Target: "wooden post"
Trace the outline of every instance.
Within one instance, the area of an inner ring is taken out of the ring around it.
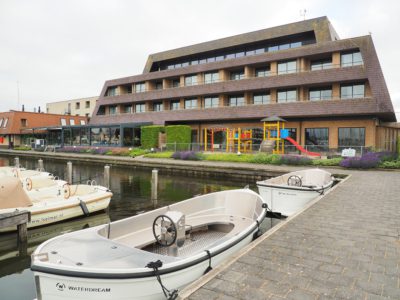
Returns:
[[[14,164],[16,168],[20,168],[20,166],[19,157],[15,157],[14,160]]]
[[[71,186],[72,182],[72,162],[67,162],[67,180],[68,184],[70,184]]]
[[[110,167],[109,165],[105,165],[104,168],[104,184],[109,190],[110,186]]]
[[[26,243],[27,241],[27,223],[25,223],[17,225],[18,233],[18,239],[19,243]]]
[[[158,171],[157,169],[153,169],[152,171],[151,188],[151,199],[153,200],[157,200],[158,182]]]
[[[40,171],[44,171],[43,161],[44,160],[40,159],[38,161],[38,170]]]

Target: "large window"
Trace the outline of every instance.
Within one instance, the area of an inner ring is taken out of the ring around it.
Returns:
[[[338,131],[338,144],[339,148],[354,147],[358,147],[365,146],[365,128],[339,128]],[[358,150],[360,149],[355,149]]]
[[[139,104],[135,104],[135,112],[138,113],[142,113],[146,111],[145,106],[145,104],[143,103],[137,103]]]
[[[197,85],[197,75],[187,75],[189,76],[185,76],[185,86],[188,86]]]
[[[279,90],[277,93],[277,102],[279,103],[292,102],[296,102],[297,100],[297,91],[296,89],[293,89],[289,90]]]
[[[256,68],[255,71],[255,77],[266,77],[270,75],[271,74],[269,65],[268,67],[264,67]]]
[[[327,128],[306,128],[305,131],[305,145],[310,147],[307,147],[309,151],[328,151],[329,149],[329,129]]]
[[[295,73],[297,72],[297,63],[294,59],[293,61],[289,61],[283,62],[278,63],[278,75],[284,74]]]
[[[245,78],[244,70],[241,70],[237,71],[232,71],[230,74],[230,79],[233,80],[240,80]]]
[[[90,108],[90,101],[85,101],[85,108]]]
[[[244,106],[245,104],[244,100],[244,96],[240,95],[242,96],[229,96],[229,106]]]
[[[8,118],[5,118],[4,121],[3,128],[6,128],[8,123]]]
[[[363,60],[360,52],[358,50],[357,52],[347,53],[341,54],[341,66],[344,67],[354,66],[363,64]]]
[[[328,88],[318,88],[310,89],[309,92],[309,100],[312,101],[327,100],[331,100],[332,98],[332,88],[330,87],[326,87]]]
[[[326,59],[324,60],[312,61],[311,64],[311,69],[312,71],[317,70],[331,69],[332,67],[332,59]]]
[[[347,99],[360,98],[364,98],[365,96],[365,85],[363,84],[349,84],[351,85],[346,84],[345,85],[341,85],[341,99]]]
[[[2,126],[3,122],[3,118],[1,118],[0,121],[0,128]]]
[[[253,97],[253,104],[269,104],[270,102],[270,94],[268,93],[261,93],[257,94],[254,94]]]
[[[135,91],[136,93],[145,92],[145,83],[136,83],[135,86]]]
[[[153,104],[153,111],[159,111],[157,112],[162,111],[163,111],[163,103],[161,102],[157,102]]]
[[[117,96],[117,87],[109,87],[107,91],[106,96]],[[70,113],[70,108],[69,111]],[[70,104],[69,105],[70,107]]]
[[[186,99],[184,103],[184,108],[187,109],[196,109],[197,107],[197,99],[193,98],[195,99]]]
[[[178,87],[180,86],[180,80],[178,79],[173,79],[172,82],[172,87],[175,87],[173,88]]]
[[[109,145],[110,141],[110,128],[99,128],[95,127],[97,128],[91,128],[90,132],[91,136],[91,145],[95,146],[104,145]]]
[[[171,101],[170,104],[170,110],[179,110],[180,108],[180,102],[179,100],[177,101]]]
[[[285,146],[285,151],[289,152],[293,152],[297,151],[297,149],[294,145],[289,142],[285,141],[284,148]],[[294,140],[297,141],[297,129],[295,128],[285,128],[288,132],[290,137]]]
[[[27,119],[21,119],[21,127],[27,127],[28,125]]]
[[[206,84],[210,83],[214,83],[219,81],[219,73],[217,72],[212,72],[208,73],[205,73],[204,76],[204,81]]]
[[[132,105],[124,105],[123,108],[123,113],[132,113]]]
[[[212,96],[214,97],[205,97],[204,100],[204,108],[211,108],[218,107],[219,105],[219,98],[216,96]]]
[[[114,115],[117,114],[117,105],[111,105],[113,106],[109,106],[109,113],[110,115]]]

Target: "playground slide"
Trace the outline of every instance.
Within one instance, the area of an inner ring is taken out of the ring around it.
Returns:
[[[285,140],[289,141],[291,143],[300,151],[308,155],[313,156],[321,156],[321,154],[320,153],[312,152],[308,151],[301,146],[294,140],[290,137],[286,137]]]

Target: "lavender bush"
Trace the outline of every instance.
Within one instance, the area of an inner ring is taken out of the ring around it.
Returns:
[[[346,158],[341,161],[339,165],[346,168],[359,168],[363,169],[374,168],[378,166],[381,163],[385,161],[390,161],[395,159],[395,154],[390,152],[385,151],[387,152],[369,152],[364,154],[360,157],[352,157]]]
[[[173,153],[171,157],[175,159],[186,160],[200,160],[199,154],[193,151],[178,151],[174,153]]]

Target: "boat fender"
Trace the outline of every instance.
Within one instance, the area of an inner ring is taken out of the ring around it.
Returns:
[[[82,200],[81,199],[79,204],[85,216],[89,216],[90,213],[88,208],[87,207],[86,203]]]
[[[165,296],[167,300],[173,300],[177,298],[178,296],[178,290],[175,289],[170,291],[163,285],[158,269],[162,267],[163,264],[162,261],[158,260],[154,262],[150,262],[145,266],[148,268],[149,268],[153,269],[154,273],[155,276],[160,285],[164,295]]]
[[[211,254],[209,250],[205,250],[206,254],[207,252],[209,263],[209,265],[204,272],[203,275],[207,274],[207,273],[213,269],[211,266],[211,258],[212,258]]]

